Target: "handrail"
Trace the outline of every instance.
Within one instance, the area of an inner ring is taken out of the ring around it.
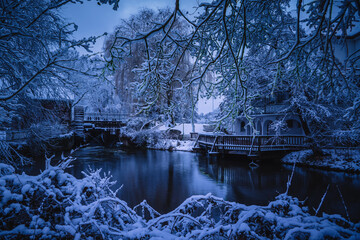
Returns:
[[[219,149],[220,146],[224,150],[233,150],[240,149],[252,152],[257,152],[269,150],[282,148],[284,149],[304,147],[305,143],[306,136],[292,135],[285,136],[265,135],[255,135],[257,136],[249,135],[219,135],[203,134],[199,134],[198,141],[197,139],[198,144],[207,145],[213,152],[213,149]],[[221,141],[217,141],[220,137]]]
[[[121,113],[85,113],[84,116],[84,120],[88,122],[95,122],[120,121],[130,116],[129,114]]]

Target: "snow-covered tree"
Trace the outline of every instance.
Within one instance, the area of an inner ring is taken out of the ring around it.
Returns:
[[[184,117],[188,119],[193,105],[187,103],[193,99],[188,87],[183,85],[188,83],[191,72],[189,53],[184,53],[184,56],[178,66],[176,66],[176,60],[179,56],[180,52],[179,44],[168,39],[181,38],[182,35],[186,35],[187,27],[184,22],[180,21],[174,22],[171,26],[172,33],[166,31],[157,33],[149,39],[140,37],[136,39],[139,35],[144,34],[168,19],[171,13],[169,9],[160,9],[157,12],[149,9],[143,9],[137,14],[122,22],[115,30],[113,34],[108,38],[105,45],[106,55],[109,60],[109,67],[115,71],[114,78],[118,93],[125,105],[125,110],[131,113],[143,112],[149,116],[160,119],[164,121],[168,121],[172,124],[180,120]],[[175,70],[173,78],[168,77]]]
[[[356,119],[359,87],[359,73],[356,69],[359,64],[359,52],[355,51],[342,63],[336,56],[335,44],[344,45],[354,26],[358,24],[360,8],[358,2],[353,0],[338,2],[329,0],[319,1],[306,1],[298,0],[296,6],[292,6],[290,0],[251,1],[222,0],[200,3],[198,14],[190,19],[180,8],[180,0],[176,0],[174,10],[164,19],[148,29],[138,31],[134,35],[121,38],[120,31],[117,37],[127,43],[143,42],[145,46],[144,51],[155,50],[148,43],[161,34],[166,41],[159,42],[156,49],[159,53],[170,43],[174,44],[180,53],[172,56],[176,67],[168,69],[163,82],[170,81],[176,76],[178,67],[185,57],[187,52],[191,53],[193,65],[189,81],[183,85],[197,86],[196,94],[205,91],[210,95],[219,94],[225,96],[220,122],[230,117],[235,117],[239,114],[249,115],[256,98],[262,96],[270,96],[277,91],[289,92],[289,111],[293,111],[309,122],[311,127],[305,132],[310,133],[313,126],[322,126],[324,134],[336,126],[354,130],[358,124],[349,124],[349,119]],[[143,66],[143,79],[150,78],[161,69],[160,65]],[[180,36],[176,35],[174,24],[185,21],[191,28]],[[216,81],[208,81],[205,77],[208,72],[216,74]],[[148,63],[152,63],[157,58],[150,55]],[[151,100],[158,96],[154,90]]]
[[[77,53],[76,48],[81,47],[89,49],[90,44],[96,40],[96,36],[88,39],[76,40],[71,40],[71,34],[77,30],[77,25],[66,21],[58,13],[59,8],[66,4],[75,3],[81,3],[81,1],[59,0],[50,1],[34,0],[10,0],[1,2],[0,7],[0,91],[0,111],[2,112],[0,121],[4,124],[14,115],[19,107],[19,99],[34,98],[68,98],[72,93],[68,92],[76,82],[71,82],[69,76],[83,72],[78,67],[79,54]],[[98,0],[99,3],[104,3],[113,4],[116,10],[118,4],[118,0]]]
[[[71,36],[77,29],[77,25],[64,20],[59,13],[59,9],[66,4],[82,3],[82,0],[53,0],[49,1],[37,0],[6,0],[0,2],[0,127],[2,131],[10,127],[14,129],[23,128],[31,129],[32,134],[39,129],[43,132],[50,133],[49,129],[56,130],[54,134],[60,134],[63,127],[54,112],[42,106],[40,99],[72,99],[75,103],[88,91],[86,88],[94,85],[87,84],[86,79],[93,78],[99,74],[89,66],[90,60],[78,54],[77,48],[84,48],[88,50],[91,44],[96,41],[97,37],[79,40],[73,40]],[[25,163],[24,158],[18,154],[17,150],[3,140],[0,145],[0,160],[15,165]],[[111,4],[117,10],[119,0],[96,0],[100,3]],[[43,141],[41,134],[36,134],[28,139]]]

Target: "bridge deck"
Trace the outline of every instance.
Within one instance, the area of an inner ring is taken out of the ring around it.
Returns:
[[[207,150],[211,154],[235,152],[245,155],[258,155],[263,152],[284,151],[289,151],[300,150],[306,148],[305,139],[307,138],[304,136],[251,136],[229,135],[222,135],[202,134],[200,133],[195,145],[195,148],[199,148]]]

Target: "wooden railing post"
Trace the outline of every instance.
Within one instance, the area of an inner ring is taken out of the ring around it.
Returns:
[[[214,152],[215,148],[216,148],[216,144],[218,137],[217,135],[215,138],[210,152]]]

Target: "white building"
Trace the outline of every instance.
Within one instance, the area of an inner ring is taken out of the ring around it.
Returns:
[[[254,108],[255,114],[250,116],[251,121],[245,117],[238,117],[235,122],[234,129],[234,135],[247,135],[270,136],[274,135],[291,136],[304,136],[305,134],[299,116],[295,114],[287,113],[283,113],[283,111],[287,106],[285,103],[286,99],[289,97],[287,93],[283,92],[275,92],[271,97],[263,98],[259,99],[255,101]],[[279,123],[282,122],[282,125],[276,129],[274,127],[275,123]]]
[[[287,113],[283,110],[287,107],[284,101],[289,98],[288,94],[285,92],[276,92],[272,96],[256,100],[254,105],[255,113],[250,116],[251,122],[246,117],[238,117],[235,122],[234,129],[234,135],[249,135],[270,136],[274,135],[289,136],[304,136],[305,134],[303,127],[300,120],[299,116],[295,114]],[[355,74],[360,76],[360,31],[356,33],[348,36],[344,39],[338,38],[333,42],[334,52],[336,57],[344,66],[348,71],[351,67],[355,67]],[[280,122],[284,123],[282,127],[277,128],[277,133],[273,127],[274,123]]]

